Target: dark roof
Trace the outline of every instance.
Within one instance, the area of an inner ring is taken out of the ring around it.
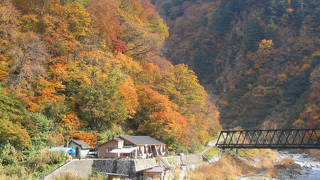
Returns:
[[[136,145],[165,145],[164,143],[153,138],[149,136],[120,136],[120,138],[128,141]]]
[[[110,173],[103,173],[107,175],[115,176],[128,177],[129,175],[124,174]],[[101,172],[100,171],[100,173],[101,173]]]
[[[81,140],[73,140],[69,143],[73,142],[78,145],[83,149],[89,149],[90,148],[90,144],[89,146],[85,141]]]

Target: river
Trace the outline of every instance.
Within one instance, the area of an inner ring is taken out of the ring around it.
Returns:
[[[295,180],[319,180],[320,178],[320,162],[318,159],[310,157],[310,156],[306,154],[300,153],[294,154],[296,153],[290,153],[282,151],[280,153],[279,151],[280,157],[292,157],[290,158],[294,159],[295,163],[299,164],[302,168],[302,175],[296,177]]]
[[[283,174],[279,177],[276,179],[283,180],[320,180],[320,162],[318,159],[310,157],[309,155],[302,153],[291,153],[283,151],[280,151],[279,154],[280,158],[289,157],[290,157],[298,164],[302,167],[301,175],[296,176],[295,178],[291,177],[287,174]],[[270,178],[267,178],[263,176],[265,172],[261,172],[261,173],[255,175],[245,176],[239,177],[240,180],[270,180]]]

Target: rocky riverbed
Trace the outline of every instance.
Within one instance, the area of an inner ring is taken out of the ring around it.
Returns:
[[[320,178],[320,162],[318,159],[311,157],[307,154],[303,153],[293,153],[283,152],[279,152],[281,158],[282,157],[290,157],[294,160],[296,164],[300,165],[302,170],[300,175],[293,178],[291,179],[300,180],[319,180]],[[287,177],[283,176],[282,179],[286,179]]]
[[[279,162],[275,164],[273,168],[263,171],[258,174],[247,176],[243,176],[238,178],[241,180],[269,180],[273,179],[286,180],[318,180],[320,176],[320,160],[316,158],[311,157],[307,154],[303,153],[291,153],[283,151],[279,151]],[[290,159],[294,160],[291,162],[289,162],[289,158]]]

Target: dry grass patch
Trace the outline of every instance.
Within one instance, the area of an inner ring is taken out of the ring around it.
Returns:
[[[269,178],[276,178],[277,176],[278,170],[279,169],[274,167],[270,169],[266,172],[265,176]]]
[[[188,180],[222,180],[229,179],[227,180],[237,179],[238,176],[255,174],[264,169],[272,167],[275,161],[278,157],[278,153],[274,151],[270,150],[246,149],[242,149],[238,151],[238,156],[243,158],[239,158],[229,155],[223,155],[219,161],[204,167],[199,168],[193,172],[189,173],[187,177]],[[237,154],[236,151],[232,153]]]
[[[217,162],[208,166],[202,167],[191,173],[189,173],[187,179],[190,180],[202,179],[205,180],[221,180],[228,179],[233,180],[231,179],[236,179],[236,177],[242,175],[246,172],[250,171],[253,168],[246,165],[240,164],[242,163],[238,160],[234,159],[233,157],[229,155],[225,155]]]

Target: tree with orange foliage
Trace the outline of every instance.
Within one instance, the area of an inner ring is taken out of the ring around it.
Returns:
[[[126,101],[118,85],[125,83],[127,80],[127,75],[123,74],[120,69],[112,69],[108,74],[104,73],[100,70],[97,71],[96,74],[92,74],[88,77],[89,83],[82,84],[78,90],[77,94],[74,95],[74,99],[76,99],[76,104],[79,108],[79,114],[81,118],[89,123],[89,125],[92,129],[103,130],[112,127],[113,124],[120,124],[130,116],[130,109],[132,113],[133,107],[126,107],[126,104],[130,101]]]
[[[198,107],[202,108],[206,105],[207,94],[203,87],[201,86],[197,77],[194,72],[194,71],[190,70],[187,65],[179,64],[181,65],[176,65],[173,70],[175,78],[175,88],[183,95],[186,100],[186,103],[190,105],[190,104],[194,104],[200,106]]]
[[[74,134],[78,133],[81,126],[80,120],[76,114],[74,113],[69,113],[65,115],[61,118],[61,122],[60,124],[61,126],[69,137],[69,138],[73,136]]]
[[[135,90],[134,88],[133,90],[133,86],[128,83],[123,83],[119,85],[120,91],[124,100],[124,105],[125,105],[127,109],[129,114],[129,118],[132,118],[134,114],[135,114],[137,109],[139,105],[138,98],[138,96]]]
[[[143,125],[139,127],[139,130],[144,130],[142,131],[158,138],[166,140],[168,139],[172,139],[173,136],[175,140],[176,141],[172,142],[176,146],[188,146],[190,142],[187,136],[186,135],[188,132],[188,128],[190,127],[185,116],[183,116],[179,113],[170,109],[171,110],[167,110],[160,112],[154,112],[150,117],[150,121]]]
[[[91,146],[92,146],[96,145],[97,141],[97,133],[98,132],[94,131],[90,133],[86,132],[79,132],[73,135],[74,140],[75,139],[79,139],[84,141],[90,145]]]
[[[154,10],[149,1],[125,0],[121,1],[93,0],[89,5],[88,10],[95,18],[94,29],[103,37],[106,44],[112,47],[110,50],[117,52],[125,53],[129,56],[136,58],[141,58],[146,56],[153,51],[159,50],[163,42],[168,35],[168,29],[161,18],[159,16]]]
[[[63,5],[58,2],[53,1],[48,3],[43,14],[40,19],[41,21],[42,36],[45,41],[48,48],[50,52],[53,57],[60,56],[68,56],[75,53],[81,44],[78,39],[85,37],[90,31],[91,20],[90,16],[82,6],[78,3],[68,3]]]
[[[15,9],[10,0],[2,0],[0,3],[0,43],[1,41],[0,48],[0,82],[5,81],[9,73],[9,69],[10,51],[15,45],[14,40],[15,42],[15,34],[17,34],[19,29],[18,30],[18,25],[20,22],[18,17],[20,16],[19,12]]]
[[[8,66],[7,62],[8,58],[4,55],[1,54],[0,57],[0,83],[6,79],[8,75]]]
[[[10,143],[16,147],[20,147],[21,148],[29,146],[30,137],[26,129],[25,129],[19,124],[14,123],[11,121],[9,119],[5,114],[1,113],[0,120],[0,145],[3,143]]]
[[[91,0],[91,1],[87,9],[90,14],[93,15],[94,25],[93,29],[102,37],[104,42],[106,43],[108,47],[113,47],[109,50],[112,50],[118,52],[123,52],[127,51],[127,47],[126,44],[118,37],[121,37],[123,33],[123,29],[121,26],[121,21],[120,17],[118,13],[119,3],[119,1],[96,0]]]
[[[176,104],[172,103],[166,95],[163,95],[147,86],[139,85],[137,87],[139,98],[139,103],[140,105],[137,113],[131,125],[134,127],[137,127],[139,132],[145,134],[151,135],[163,140],[171,145],[175,143],[182,143],[182,145],[188,145],[188,140],[184,139],[186,130],[188,126],[187,118],[183,116],[175,110],[179,107]]]

